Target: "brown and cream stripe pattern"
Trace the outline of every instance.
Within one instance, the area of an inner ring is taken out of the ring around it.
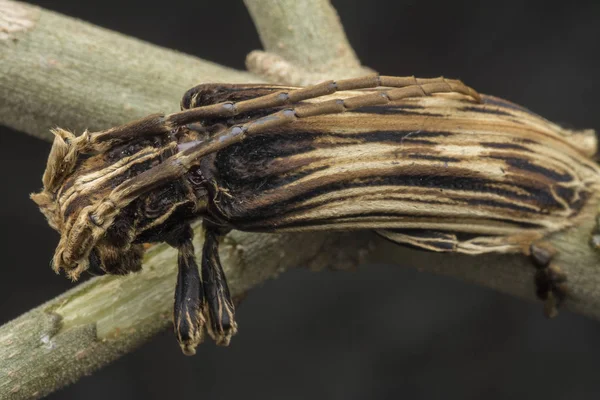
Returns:
[[[468,252],[505,251],[516,250],[523,234],[539,236],[566,228],[579,216],[600,182],[600,169],[586,154],[594,140],[592,133],[567,131],[516,105],[493,97],[484,97],[483,103],[476,104],[459,95],[450,94],[404,100],[389,106],[366,107],[355,111],[297,121],[280,131],[270,131],[218,152],[214,163],[221,192],[218,201],[220,217],[237,229],[263,231],[300,231],[342,229],[432,230],[439,239],[441,232],[489,236],[469,242],[478,244],[475,249],[459,246],[452,249]],[[444,251],[443,245],[430,250]]]

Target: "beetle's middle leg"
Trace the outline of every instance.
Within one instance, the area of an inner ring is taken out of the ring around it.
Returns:
[[[194,248],[192,241],[193,233],[190,225],[183,225],[167,243],[178,249],[178,275],[175,293],[174,312],[174,328],[179,343],[184,354],[193,355],[198,344],[202,342],[205,319],[202,312],[202,308],[205,301],[205,296],[195,257]]]
[[[358,102],[348,102],[345,109],[350,109],[362,106],[379,105],[404,98],[428,96],[437,93],[456,92],[470,97],[476,102],[480,102],[480,96],[476,91],[457,80],[447,79],[442,77],[424,79],[424,78],[371,75],[360,78],[355,78],[336,81],[327,81],[311,86],[289,90],[284,90],[258,97],[252,97],[243,101],[218,103],[184,110],[180,112],[164,116],[166,126],[181,126],[208,118],[233,116],[250,111],[276,107],[296,105],[303,101],[329,95],[338,92],[365,89],[373,89],[385,87],[393,89],[377,91],[369,97],[357,96]],[[193,103],[184,96],[184,106]],[[333,100],[334,104],[339,100]],[[335,113],[329,111],[325,113]]]
[[[201,266],[203,290],[206,296],[206,301],[203,305],[203,311],[204,315],[207,320],[207,331],[217,344],[227,346],[231,338],[237,331],[237,324],[235,320],[235,310],[224,273],[222,269],[218,252],[219,238],[221,235],[217,230],[209,226],[205,230],[205,235]]]
[[[552,261],[556,253],[555,249],[549,244],[545,242],[535,242],[530,247],[530,256],[537,270],[535,276],[536,293],[539,298],[544,301],[544,309],[546,317],[553,317],[557,315],[558,309],[564,301],[567,295],[568,290],[566,282],[568,276]]]

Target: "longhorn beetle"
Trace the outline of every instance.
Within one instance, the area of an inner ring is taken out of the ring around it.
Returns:
[[[174,311],[175,332],[184,354],[193,354],[205,331],[219,344],[227,345],[237,329],[233,305],[218,255],[219,238],[231,229],[259,232],[372,229],[394,242],[432,251],[477,254],[490,252],[523,254],[533,259],[537,295],[546,302],[546,312],[552,316],[567,294],[566,275],[552,262],[554,250],[543,240],[550,234],[573,226],[579,219],[595,217],[600,170],[591,157],[597,148],[593,131],[568,131],[510,102],[490,96],[482,96],[459,81],[442,78],[387,77],[377,76],[331,81],[303,88],[258,84],[203,84],[189,90],[182,99],[182,112],[166,115],[153,115],[119,127],[78,136],[57,128],[43,179],[44,190],[31,196],[61,237],[53,259],[54,271],[64,270],[74,280],[85,270],[122,275],[140,269],[144,243],[165,242],[178,249],[178,272]],[[202,217],[205,237],[199,269],[195,260],[190,222]]]

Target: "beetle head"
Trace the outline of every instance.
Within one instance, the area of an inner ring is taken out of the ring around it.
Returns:
[[[128,180],[160,163],[176,145],[165,145],[169,137],[159,136],[141,137],[134,140],[116,141],[108,146],[103,144],[104,148],[94,148],[90,143],[90,136],[87,132],[78,137],[63,129],[55,129],[55,138],[43,178],[43,191],[31,195],[32,200],[37,203],[52,228],[59,232],[61,237],[53,259],[53,268],[57,273],[62,269],[73,279],[77,279],[80,274],[90,266],[111,273],[124,273],[140,269],[143,250],[140,244],[133,244],[136,212],[128,212],[128,207],[119,206],[112,200],[116,191],[127,185]]]

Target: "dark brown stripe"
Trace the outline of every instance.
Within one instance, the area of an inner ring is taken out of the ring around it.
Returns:
[[[446,163],[453,162],[459,162],[463,160],[451,157],[435,156],[423,154],[413,154],[408,154],[408,158],[415,159],[438,161]]]
[[[483,107],[467,106],[466,107],[462,107],[458,109],[461,111],[468,112],[472,112],[486,114],[505,116],[511,116],[511,114],[507,112],[497,109]]]
[[[496,149],[504,149],[517,150],[527,152],[532,152],[531,150],[524,146],[512,143],[504,143],[484,142],[479,143],[484,147],[488,147]]]
[[[538,174],[542,175],[547,178],[559,182],[569,182],[573,180],[573,178],[570,174],[566,173],[562,174],[553,170],[537,165],[526,159],[522,158],[507,156],[490,155],[489,157],[495,159],[500,159],[506,162],[506,164],[520,170],[525,171],[531,173]]]
[[[432,142],[420,139],[431,139],[451,136],[455,134],[455,132],[447,131],[432,131],[410,130],[399,130],[395,131],[371,131],[363,133],[351,134],[345,134],[341,137],[348,138],[354,138],[362,140],[366,142],[402,142],[409,141],[416,143],[434,143]]]
[[[423,107],[409,107],[402,105],[397,106],[380,106],[364,107],[357,109],[351,111],[354,113],[362,114],[381,115],[397,115],[414,116],[437,117],[443,117],[444,114],[432,112]]]

